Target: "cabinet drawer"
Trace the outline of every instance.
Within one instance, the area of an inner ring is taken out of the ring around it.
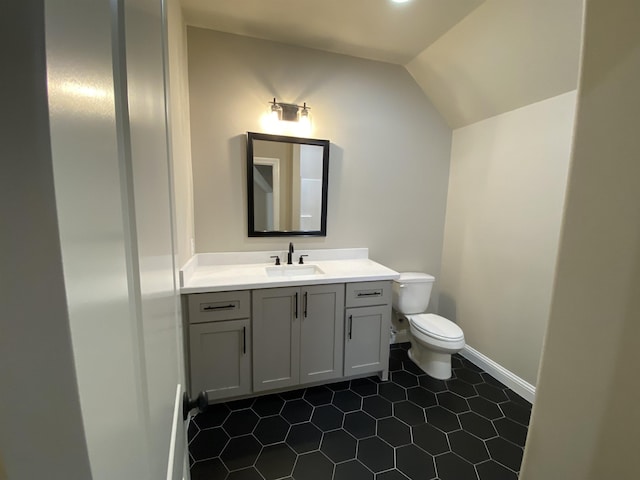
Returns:
[[[218,292],[198,294],[192,294],[188,296],[189,316],[189,323],[199,323],[215,321],[237,319],[250,317],[250,291],[235,291],[231,292]]]
[[[391,304],[391,281],[377,281],[375,282],[370,282],[348,283],[346,286],[346,295],[345,299],[346,307],[354,307]]]

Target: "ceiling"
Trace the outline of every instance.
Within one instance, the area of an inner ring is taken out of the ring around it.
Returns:
[[[215,30],[375,60],[404,65],[414,58],[481,4],[485,0],[415,0],[402,4],[397,4],[387,0],[181,0],[185,20],[187,24]]]

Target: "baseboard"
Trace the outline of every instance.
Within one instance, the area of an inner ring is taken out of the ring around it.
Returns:
[[[460,355],[479,367],[528,401],[533,403],[535,399],[535,387],[505,368],[484,355],[471,347],[466,345],[460,353]]]

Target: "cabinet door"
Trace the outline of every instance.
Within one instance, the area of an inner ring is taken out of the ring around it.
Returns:
[[[300,383],[318,382],[341,377],[343,372],[343,334],[344,284],[337,285],[322,285],[303,287],[301,291],[302,298],[301,333]]]
[[[390,305],[355,308],[347,309],[345,315],[345,356],[344,375],[348,376],[366,373],[378,372],[384,372],[388,371],[389,347],[389,339]],[[383,377],[387,375],[383,373]]]
[[[189,326],[190,340],[190,349],[191,395],[194,399],[201,390],[207,391],[210,399],[229,397],[251,393],[251,340],[250,323],[248,319],[194,324]]]
[[[253,381],[254,391],[262,391],[295,385],[299,384],[300,341],[300,320],[299,320],[301,301],[299,288],[276,288],[272,289],[254,290],[252,294],[253,344]]]

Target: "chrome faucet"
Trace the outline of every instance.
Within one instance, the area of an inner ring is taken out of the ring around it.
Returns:
[[[294,252],[294,247],[292,242],[289,243],[289,248],[287,256],[287,265],[292,265],[292,256]]]

